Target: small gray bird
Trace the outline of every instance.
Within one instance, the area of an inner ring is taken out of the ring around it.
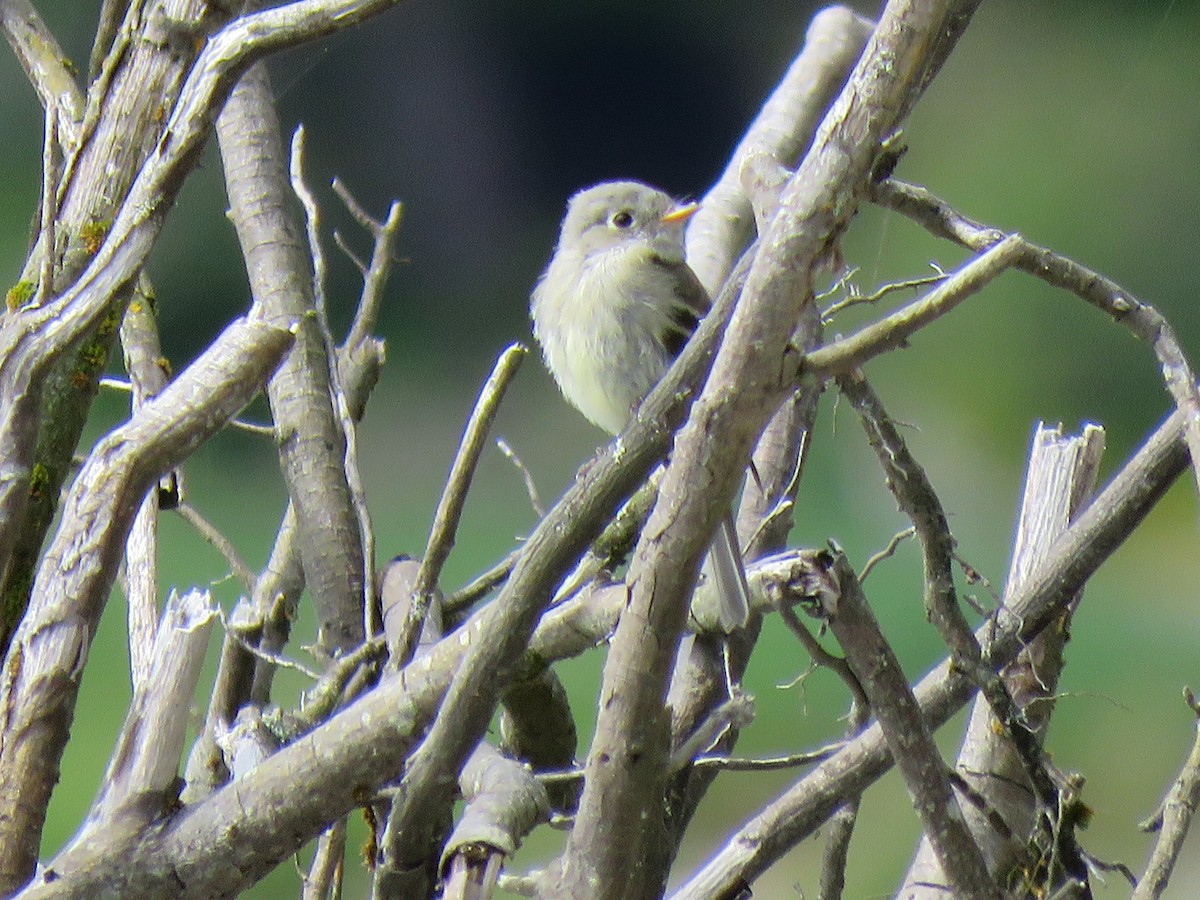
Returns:
[[[614,436],[624,428],[634,410],[676,357],[711,305],[707,293],[684,259],[683,227],[697,205],[676,203],[668,194],[638,182],[620,181],[599,184],[575,194],[569,202],[555,253],[532,293],[531,309],[534,331],[548,367],[565,397],[592,422]],[[710,565],[719,602],[719,622],[727,632],[744,625],[748,614],[748,593],[731,515],[727,515],[718,529],[710,553]]]

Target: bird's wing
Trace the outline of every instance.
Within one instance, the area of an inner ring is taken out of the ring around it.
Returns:
[[[707,293],[695,274],[685,262],[674,262],[655,257],[654,263],[668,271],[671,277],[672,297],[666,312],[662,333],[658,335],[658,339],[672,358],[677,357],[698,326],[700,319],[709,311],[710,301]]]

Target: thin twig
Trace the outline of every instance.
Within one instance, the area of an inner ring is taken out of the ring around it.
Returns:
[[[487,435],[505,392],[528,351],[523,345],[516,343],[509,346],[500,356],[483,388],[469,419],[436,510],[405,624],[392,648],[391,666],[398,669],[407,664],[414,653],[431,597],[453,543],[468,491]]]
[[[542,503],[531,472],[505,438],[499,436],[495,441],[499,450],[517,469],[522,477],[527,494],[534,512],[540,520],[545,514],[545,509]]]
[[[1143,830],[1160,832],[1143,876],[1133,894],[1133,900],[1152,900],[1159,897],[1166,888],[1182,849],[1200,799],[1200,705],[1190,690],[1185,690],[1185,699],[1197,719],[1196,736],[1188,758],[1161,804],[1156,816],[1140,826]]]
[[[242,631],[231,624],[222,611],[221,620],[227,635],[231,635],[245,651],[261,661],[266,662],[277,668],[282,668],[295,671],[311,681],[319,681],[322,676],[320,672],[297,661],[276,653],[271,652],[252,642]]]
[[[333,189],[359,224],[371,234],[374,240],[372,256],[366,268],[361,297],[343,346],[353,348],[361,344],[368,339],[374,327],[382,301],[383,293],[394,259],[392,253],[404,206],[397,201],[391,201],[387,216],[383,221],[374,220],[358,203],[340,179],[334,178],[332,185]]]
[[[346,840],[346,821],[343,817],[336,822],[320,836],[309,869],[303,879],[302,900],[324,900],[341,896],[344,871],[344,859]]]
[[[227,427],[245,432],[256,436],[269,438],[273,440],[276,435],[276,430],[273,425],[253,422],[238,418],[230,420]]]
[[[841,750],[845,745],[845,741],[839,741],[811,751],[777,757],[755,758],[717,756],[700,756],[693,761],[694,766],[700,768],[711,768],[731,772],[763,772],[785,770],[809,765],[823,761]]]
[[[90,55],[87,77],[89,83],[99,75],[105,59],[111,51],[130,4],[130,0],[103,0]]]
[[[856,827],[861,801],[861,794],[848,797],[831,816],[824,846],[819,884],[819,900],[840,900],[845,888],[845,877],[850,845]],[[856,702],[852,706],[843,744],[859,736],[866,728],[870,719],[870,708]]]
[[[950,276],[934,263],[930,261],[930,265],[938,274],[885,284],[869,294],[863,294],[847,280],[839,281],[846,285],[846,298],[830,305],[821,314],[822,322],[828,325],[837,314],[850,307],[861,304],[873,304],[892,293],[904,290],[912,290],[940,283]]]
[[[733,757],[722,755],[699,755],[690,761],[693,767],[720,771],[757,773],[788,770],[818,763],[829,758],[844,748],[846,741],[838,741],[811,751],[775,757]],[[580,766],[567,769],[536,772],[537,779],[549,785],[560,785],[580,782],[584,776],[584,771]]]
[[[801,374],[820,379],[849,372],[874,357],[904,345],[915,332],[949,312],[1015,264],[1022,251],[1022,242],[1018,235],[1010,235],[965,265],[922,298],[847,337],[834,341],[807,354],[801,364]]]
[[[708,714],[678,747],[672,749],[668,770],[672,772],[678,771],[691,763],[693,758],[711,749],[729,729],[742,730],[753,721],[754,709],[753,699],[735,686],[729,699],[711,710]]]
[[[40,305],[52,296],[54,288],[53,282],[57,251],[57,241],[56,228],[58,215],[56,189],[62,163],[61,149],[58,138],[58,125],[60,117],[57,104],[55,103],[47,107],[45,114],[45,128],[42,161],[42,188],[39,215],[41,231],[40,240],[42,248],[41,267],[36,302]]]
[[[828,652],[811,633],[789,605],[777,604],[777,608],[785,625],[800,641],[814,664],[829,669],[843,682],[851,693],[854,702],[859,708],[869,709],[869,701],[861,683],[845,659]]]
[[[915,527],[911,526],[894,534],[885,547],[870,557],[863,566],[858,575],[859,582],[863,583],[874,569],[884,561],[892,557],[902,542],[912,538],[916,532]]]
[[[604,530],[558,587],[554,600],[555,605],[563,603],[607,571],[615,569],[631,550],[643,526],[656,499],[662,470],[658,468],[621,508]]]
[[[257,575],[241,558],[232,542],[227,538],[194,507],[186,501],[181,501],[174,510],[208,543],[224,558],[232,573],[242,583],[248,594],[253,594],[257,580]]]
[[[802,432],[799,444],[794,453],[794,461],[787,483],[773,507],[763,516],[748,540],[744,542],[747,548],[756,547],[761,536],[779,519],[792,511],[795,505],[795,498],[803,472],[808,448],[811,442],[811,432],[807,429]],[[751,473],[756,470],[752,466]]]
[[[443,613],[449,619],[457,618],[472,607],[507,579],[522,551],[519,547],[512,551],[497,563],[458,590],[446,596],[443,602]]]
[[[366,277],[368,273],[368,266],[349,245],[340,231],[335,230],[333,233],[333,239],[335,244],[358,270],[361,276]]]
[[[912,522],[924,556],[924,595],[926,614],[956,658],[969,671],[977,670],[981,651],[968,622],[960,609],[953,577],[953,554],[955,543],[943,506],[923,468],[912,455],[895,424],[860,370],[838,378],[838,385],[859,415],[863,428],[885,474],[887,485],[904,513]]]

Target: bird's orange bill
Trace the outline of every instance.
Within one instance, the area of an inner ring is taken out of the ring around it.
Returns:
[[[699,208],[699,203],[691,202],[693,203],[682,204],[675,207],[662,216],[661,221],[665,223],[672,223],[685,221],[693,215]]]

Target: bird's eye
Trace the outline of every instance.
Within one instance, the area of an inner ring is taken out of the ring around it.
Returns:
[[[622,230],[630,227],[634,221],[634,217],[631,211],[627,210],[620,210],[613,214],[610,220],[612,226]]]

